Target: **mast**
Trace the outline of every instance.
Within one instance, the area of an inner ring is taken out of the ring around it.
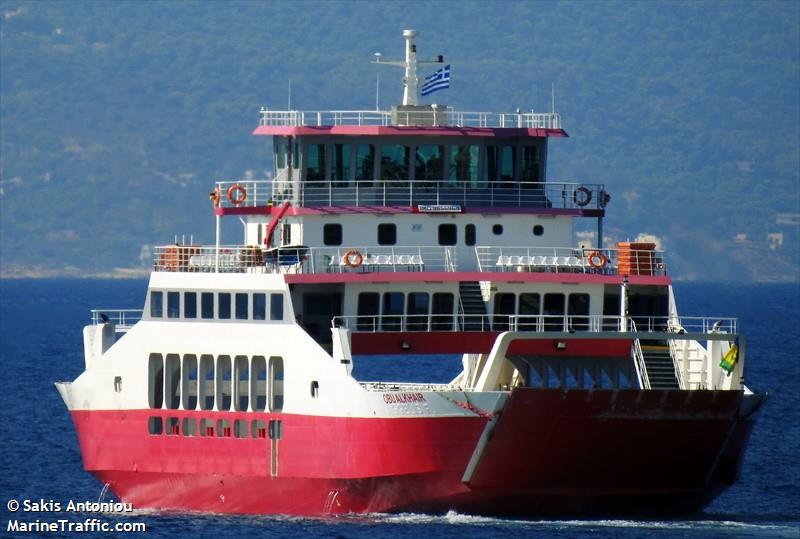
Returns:
[[[405,68],[403,81],[404,89],[402,106],[417,106],[421,105],[419,98],[419,81],[417,73],[417,67],[421,65],[432,65],[444,63],[444,58],[440,54],[436,61],[427,61],[417,62],[416,45],[413,40],[419,33],[415,30],[411,29],[407,29],[402,32],[406,42],[405,47],[405,61],[387,61],[383,60],[380,54],[376,53],[374,63],[378,64],[395,66]]]

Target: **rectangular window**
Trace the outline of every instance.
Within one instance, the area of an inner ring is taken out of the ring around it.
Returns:
[[[163,421],[161,417],[150,417],[148,420],[148,428],[149,434],[154,435],[158,435],[162,434],[163,430]]]
[[[161,318],[163,315],[163,292],[159,291],[151,291],[150,298],[150,314],[151,318]]]
[[[351,144],[334,144],[332,171],[332,177],[331,179],[336,187],[345,187],[350,179],[351,153]]]
[[[429,294],[424,292],[410,292],[407,298],[407,331],[427,331],[428,329]]]
[[[291,154],[292,168],[297,169],[299,168],[299,158],[300,154],[299,149],[299,144],[296,139],[291,146]]]
[[[286,168],[287,146],[285,142],[278,142],[275,146],[276,158],[275,156],[276,168],[280,170]]]
[[[403,314],[404,294],[400,292],[387,292],[383,294],[383,311],[381,319],[381,326],[383,331],[399,331],[401,328],[401,319]]]
[[[213,410],[215,399],[215,366],[214,357],[208,354],[203,354],[200,358],[200,365],[198,382],[199,386],[199,399],[201,410]]]
[[[196,436],[196,425],[197,427],[196,419],[192,418],[184,418],[182,421],[182,426],[181,430],[184,436]]]
[[[512,146],[503,146],[502,149],[499,174],[499,178],[502,183],[502,186],[509,188],[514,187],[516,168],[516,147]]]
[[[493,145],[487,145],[485,148],[485,159],[484,163],[485,171],[485,178],[491,182],[498,180],[500,176],[499,165],[500,160],[499,151],[499,146]]]
[[[521,331],[536,331],[538,316],[540,313],[540,295],[537,293],[520,293],[518,303],[518,313],[519,317],[518,328]]]
[[[180,318],[180,293],[171,291],[167,293],[167,312],[168,318]]]
[[[234,392],[235,396],[234,403],[234,407],[236,411],[247,411],[249,403],[249,362],[246,356],[239,355],[234,358],[234,377],[235,383]]]
[[[231,432],[230,421],[227,419],[219,419],[217,422],[217,437],[231,437]]]
[[[193,354],[187,354],[183,356],[182,383],[182,387],[181,392],[183,400],[183,410],[196,410],[198,401],[198,364],[197,357]]]
[[[381,180],[385,182],[396,183],[407,182],[409,178],[409,147],[397,144],[385,144],[381,146]]]
[[[200,435],[204,437],[214,437],[214,419],[201,419],[200,424]]]
[[[585,331],[589,329],[589,304],[590,298],[589,294],[581,293],[576,294],[570,294],[568,300],[568,311],[570,330]]]
[[[540,166],[539,149],[535,146],[523,146],[522,159],[521,182],[539,182],[539,170]],[[534,187],[532,184],[525,187]]]
[[[253,320],[266,320],[266,294],[262,293],[253,293]]]
[[[444,153],[443,146],[433,145],[421,145],[416,147],[415,166],[415,182],[440,182],[443,178],[443,157]]]
[[[434,293],[432,297],[432,329],[436,331],[447,331],[452,330],[454,305],[454,295],[451,293]]]
[[[163,404],[163,383],[164,379],[163,370],[163,355],[152,352],[149,356],[148,369],[148,395],[150,408],[161,409]]]
[[[396,227],[395,223],[383,223],[378,225],[377,234],[377,240],[379,245],[395,245],[397,240]]]
[[[248,319],[249,312],[248,299],[248,293],[235,293],[235,315],[236,319],[243,320]]]
[[[324,245],[329,246],[338,246],[342,245],[342,224],[325,224],[323,227],[323,241]]]
[[[218,293],[218,318],[223,319],[231,319],[231,293]]]
[[[479,147],[474,145],[451,146],[451,152],[449,170],[449,179],[450,183],[461,182],[467,182],[469,186],[476,187],[478,182],[478,165]]]
[[[374,179],[374,171],[375,149],[374,145],[370,144],[359,144],[356,150],[356,161],[355,170],[357,182],[364,182],[358,187],[370,187]]]
[[[375,292],[365,292],[359,294],[358,298],[357,313],[357,329],[364,331],[376,331],[376,316],[379,312],[379,294]]]
[[[270,320],[284,320],[284,298],[282,293],[271,293],[270,296]]]
[[[165,364],[165,396],[166,404],[168,409],[178,409],[180,405],[181,366],[180,356],[177,354],[167,354]]]
[[[565,313],[565,294],[555,293],[544,294],[543,315],[544,323],[546,331],[564,331],[564,324],[563,317]]]
[[[309,182],[323,182],[325,179],[325,144],[308,144],[306,148],[306,180]]]
[[[440,224],[438,228],[438,241],[439,245],[446,246],[452,246],[457,244],[457,226],[454,224],[447,223],[449,224]]]
[[[474,246],[476,243],[476,226],[473,224],[467,224],[465,227],[465,245],[470,246]]]
[[[184,318],[189,319],[195,319],[197,316],[197,292],[184,292]]]
[[[511,316],[515,315],[515,309],[516,295],[513,293],[496,293],[494,299],[494,308],[493,329],[496,331],[508,331],[510,327],[509,321]]]
[[[202,319],[214,319],[214,294],[209,292],[203,292],[201,295],[201,303]]]
[[[284,401],[284,374],[283,361],[282,357],[274,356],[269,358],[269,365],[270,379],[269,390],[270,412],[281,412]]]
[[[251,377],[250,382],[251,386],[250,390],[253,412],[262,412],[266,409],[267,387],[267,374],[266,359],[262,356],[253,356],[252,361]]]
[[[230,356],[224,355],[220,355],[217,359],[217,371],[216,388],[217,406],[219,411],[229,411],[231,406],[232,394],[232,383],[231,360]]]
[[[263,420],[251,420],[251,434],[253,438],[266,438],[267,432],[266,426]]]
[[[234,436],[237,438],[246,438],[248,435],[248,424],[247,420],[243,420],[237,419],[234,423]]]

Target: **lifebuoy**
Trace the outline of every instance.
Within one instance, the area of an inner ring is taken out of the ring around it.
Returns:
[[[228,188],[227,192],[227,196],[231,203],[238,205],[242,204],[247,198],[247,193],[244,187],[238,184],[235,184]]]
[[[352,268],[356,268],[360,267],[363,262],[363,255],[359,251],[355,250],[348,250],[344,255],[342,260],[347,266]]]
[[[594,251],[588,255],[587,259],[590,266],[594,269],[602,269],[608,263],[608,258],[602,253],[598,251]]]
[[[592,192],[587,188],[582,186],[576,189],[573,194],[573,200],[576,205],[580,207],[584,207],[590,203],[592,199]]]
[[[209,195],[210,201],[211,199],[215,207],[219,207],[220,203],[221,196],[220,195],[220,191],[219,187],[215,187],[214,191],[212,191]]]

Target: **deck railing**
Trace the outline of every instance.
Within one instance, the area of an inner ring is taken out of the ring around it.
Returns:
[[[143,309],[91,309],[92,325],[111,323],[115,325],[117,331],[126,331],[143,318]]]
[[[537,113],[531,112],[505,113],[458,111],[450,107],[427,110],[399,111],[365,110],[291,111],[281,111],[271,110],[261,107],[260,112],[260,126],[294,127],[307,126],[319,127],[344,125],[363,126],[418,125],[444,127],[515,128],[562,129],[560,113]]]
[[[563,182],[499,182],[444,181],[440,180],[422,181],[393,180],[389,181],[307,181],[294,183],[281,179],[272,182],[247,180],[217,182],[216,187],[220,195],[219,204],[222,208],[237,207],[255,207],[280,204],[285,201],[304,207],[353,206],[456,206],[453,211],[460,211],[464,207],[540,208],[571,209],[604,209],[607,198],[603,184],[586,184]]]
[[[479,272],[530,271],[541,271],[545,272],[617,274],[620,249],[571,248],[567,247],[531,247],[517,246],[501,247],[475,246]],[[643,250],[627,249],[623,251],[628,255],[629,275],[638,275],[662,276],[668,274],[663,250]]]

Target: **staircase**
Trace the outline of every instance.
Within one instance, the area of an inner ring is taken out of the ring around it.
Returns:
[[[486,331],[490,330],[486,309],[486,305],[483,299],[479,282],[475,281],[465,281],[459,283],[459,290],[461,311],[463,315],[462,330],[469,331]]]
[[[642,340],[640,343],[645,366],[651,389],[681,389],[675,374],[674,363],[670,353],[670,349],[668,343],[662,340]]]

